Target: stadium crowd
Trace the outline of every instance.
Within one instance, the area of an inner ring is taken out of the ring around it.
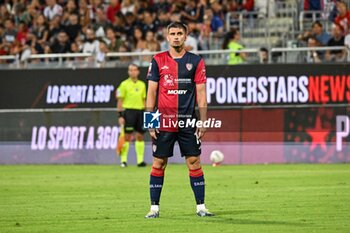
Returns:
[[[136,51],[141,52],[166,50],[168,45],[165,36],[165,27],[172,21],[182,21],[188,24],[189,34],[186,44],[186,49],[194,51],[211,49],[209,41],[211,36],[226,37],[221,48],[243,48],[238,31],[226,31],[224,22],[227,12],[238,11],[258,11],[258,17],[275,17],[275,4],[287,0],[164,0],[111,0],[107,1],[99,0],[0,0],[0,55],[16,55],[54,53],[95,53],[97,60],[104,61],[106,52],[127,52]],[[331,0],[335,3],[330,18],[335,24],[332,35],[323,34],[320,36],[314,27],[323,25],[315,23],[312,29],[299,37],[300,41],[305,41],[306,45],[324,46],[343,45],[350,45],[350,35],[348,34],[350,26],[350,12],[346,7],[348,3],[341,1]],[[302,9],[307,10],[322,10],[324,0],[304,0]],[[239,59],[235,63],[244,62],[246,56],[242,52]],[[340,60],[344,54],[330,58]],[[323,56],[317,59],[323,60]],[[129,59],[125,57],[120,59]]]

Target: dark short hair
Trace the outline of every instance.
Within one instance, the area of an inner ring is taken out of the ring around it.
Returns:
[[[321,22],[320,21],[316,21],[312,23],[312,27],[315,27],[313,26],[317,25],[322,28],[323,28],[323,26]]]
[[[138,65],[134,63],[130,63],[128,67],[130,66],[134,66],[135,67],[139,70],[139,66]]]
[[[171,28],[176,28],[183,29],[185,32],[186,35],[188,31],[187,26],[187,25],[181,22],[174,22],[170,23],[167,27],[167,29],[168,33]]]

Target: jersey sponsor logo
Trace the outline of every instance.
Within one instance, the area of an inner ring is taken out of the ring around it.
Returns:
[[[188,93],[187,92],[187,90],[168,90],[167,94],[172,95],[180,95]]]
[[[174,86],[174,78],[171,74],[168,74],[164,75],[164,81],[163,85],[166,86]]]
[[[165,65],[162,67],[161,66],[161,70],[169,69],[169,67]]]
[[[186,67],[188,71],[192,70],[193,66],[194,65],[190,63],[186,63]]]

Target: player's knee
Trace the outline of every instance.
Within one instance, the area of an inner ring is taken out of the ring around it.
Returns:
[[[137,133],[135,138],[136,138],[137,141],[144,141],[144,138],[142,134],[138,133]]]
[[[193,157],[189,157],[185,160],[187,161],[187,165],[190,166],[200,167],[200,161],[199,157],[197,157],[191,156]]]
[[[125,136],[125,141],[130,141],[131,139],[131,134],[127,133],[126,132],[124,138]]]
[[[159,159],[155,159],[153,162],[153,167],[157,169],[160,169],[164,170],[165,169],[167,165],[167,161],[165,160]]]

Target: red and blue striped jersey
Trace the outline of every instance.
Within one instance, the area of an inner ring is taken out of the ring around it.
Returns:
[[[161,116],[162,122],[176,121],[181,119],[185,120],[189,118],[195,118],[196,94],[196,84],[206,83],[206,71],[204,61],[201,57],[193,53],[187,52],[180,58],[173,59],[167,50],[166,52],[162,52],[155,55],[152,60],[148,72],[147,79],[158,82],[157,100],[156,107],[162,115]],[[164,127],[161,121],[161,126],[160,130],[176,132],[179,127],[172,125],[174,127]]]

